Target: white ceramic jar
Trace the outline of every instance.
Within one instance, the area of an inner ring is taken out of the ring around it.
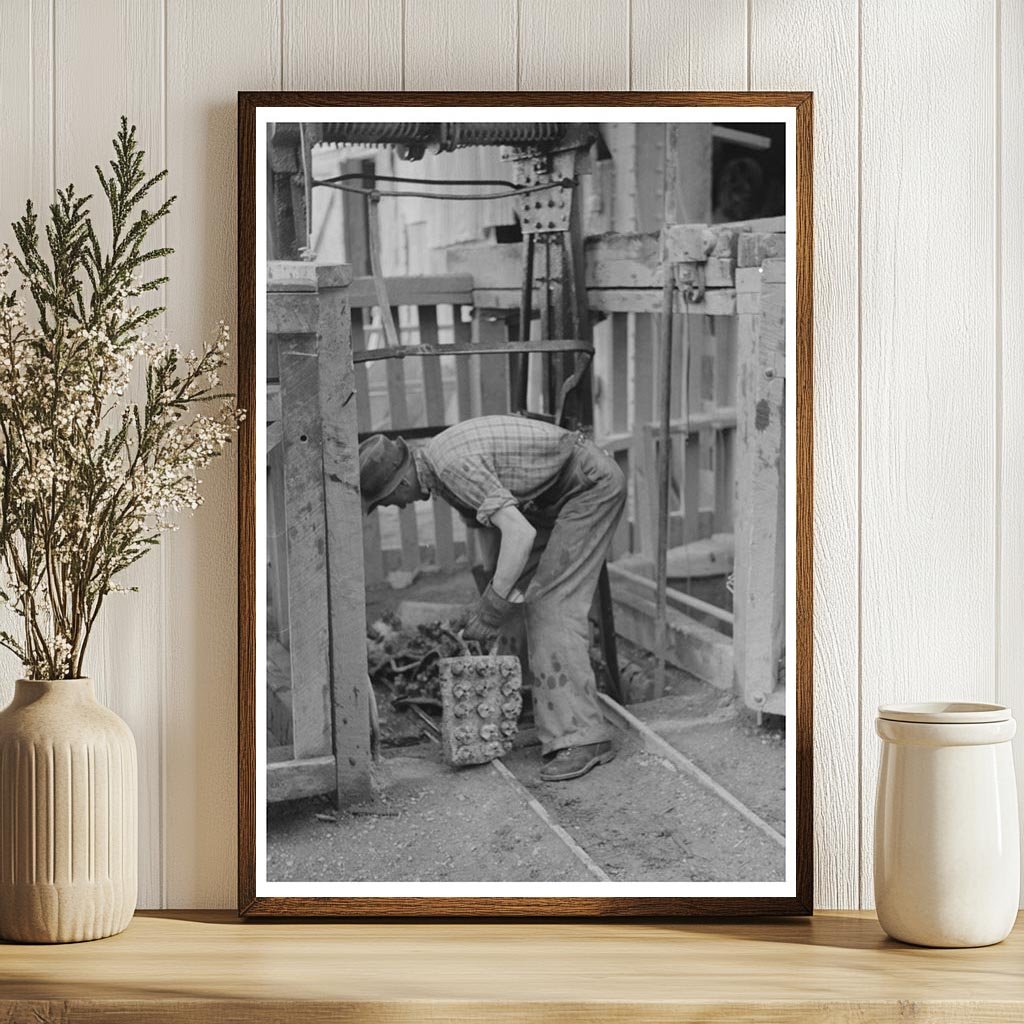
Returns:
[[[880,706],[875,728],[883,742],[876,806],[874,876],[875,903],[880,924],[889,935],[904,942],[933,947],[974,947],[999,942],[1009,934],[1017,914],[1019,895],[1019,848],[1018,811],[1011,744],[1017,726],[1008,708],[1000,705],[973,703],[928,703]]]

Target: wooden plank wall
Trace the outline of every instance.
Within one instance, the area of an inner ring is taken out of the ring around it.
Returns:
[[[42,201],[69,175],[86,187],[123,110],[138,124],[154,162],[168,164],[179,204],[167,227],[170,274],[168,329],[183,346],[234,313],[235,92],[239,89],[813,88],[818,95],[816,118],[816,855],[817,903],[823,907],[871,904],[871,804],[878,750],[870,719],[882,700],[958,695],[1022,703],[1024,649],[1024,365],[1021,236],[1024,226],[1024,18],[1020,3],[942,0],[926,5],[886,0],[589,0],[415,0],[218,0],[6,0],[0,43],[0,106],[6,152],[19,158],[0,161],[0,224],[12,220],[29,194]],[[206,505],[136,571],[141,593],[111,605],[89,666],[111,704],[129,720],[139,740],[143,786],[141,890],[142,906],[234,906],[235,472],[233,451],[205,477]],[[7,697],[19,666],[0,661],[0,692]]]

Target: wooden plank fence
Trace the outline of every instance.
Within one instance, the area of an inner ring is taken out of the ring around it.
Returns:
[[[508,366],[506,357],[488,356],[419,358],[412,354],[406,359],[358,362],[356,369],[358,430],[361,436],[380,431],[427,434],[479,414],[508,411]],[[367,518],[363,535],[366,584],[379,586],[387,577],[400,586],[425,568],[447,572],[466,564],[470,539],[446,503],[436,500],[402,509],[379,508]],[[464,275],[384,279],[402,347],[462,345],[473,342],[506,341],[505,313],[497,320],[485,310],[474,310],[472,279]],[[353,349],[358,355],[385,346],[377,292],[371,278],[355,279],[350,291]]]
[[[614,539],[612,564],[620,634],[648,646],[656,523],[657,422],[660,387],[673,386],[670,534],[671,659],[718,686],[733,687],[752,708],[783,711],[777,668],[783,655],[785,595],[784,502],[785,305],[784,218],[737,225],[674,225],[667,229],[664,266],[648,235],[587,241],[591,254],[611,253],[613,267],[599,264],[588,269],[588,301],[601,320],[595,329],[598,441],[617,458],[631,484],[628,511]],[[269,772],[276,780],[269,792],[282,797],[327,784],[350,795],[368,791],[369,756],[364,664],[364,586],[409,579],[426,566],[448,572],[472,559],[467,532],[445,504],[436,501],[405,510],[380,509],[357,531],[340,526],[361,514],[355,489],[332,488],[331,480],[358,480],[356,436],[382,430],[421,436],[472,416],[509,410],[509,356],[433,357],[351,362],[351,356],[385,344],[376,288],[369,278],[343,284],[340,268],[278,263],[270,278],[268,365],[275,376],[268,395],[268,491],[283,491],[282,500],[268,507],[269,630],[290,661],[291,707],[278,685],[272,703],[275,721],[290,720]],[[472,246],[473,262],[455,253],[451,275],[387,280],[388,297],[403,348],[507,342],[520,299],[506,278],[518,246]],[[658,380],[656,305],[665,271],[677,275],[677,331],[672,343],[689,358],[675,383]],[[687,579],[722,579],[734,569],[733,610],[713,608],[703,591],[684,592]],[[538,407],[543,381],[535,366],[531,378],[531,407]],[[332,621],[330,606],[360,610]],[[348,565],[343,584],[329,567]],[[703,293],[685,294],[697,282]]]
[[[780,478],[784,334],[784,281],[764,280],[763,265],[776,277],[783,273],[785,217],[718,225],[670,225],[663,244],[655,234],[604,235],[586,240],[588,304],[595,318],[596,440],[617,459],[631,485],[628,510],[613,540],[612,557],[627,573],[652,576],[656,541],[657,410],[661,386],[673,387],[669,569],[677,597],[697,609],[701,601],[725,599],[724,577],[734,572],[733,616],[697,616],[705,625],[735,639],[743,658],[710,660],[728,675],[711,679],[716,685],[735,686],[751,707],[781,710],[780,693],[772,700],[782,646],[784,571]],[[521,246],[471,243],[448,249],[448,276],[387,279],[403,345],[506,341],[520,305]],[[437,428],[472,416],[509,409],[509,360],[501,355],[465,359],[405,359],[358,369],[360,431]],[[364,532],[367,579],[377,584],[395,569],[410,575],[427,566],[448,570],[463,563],[469,538],[442,504],[418,512],[380,510]],[[664,383],[657,378],[657,311],[666,269],[677,279],[675,356],[689,355],[677,381]],[[383,345],[376,291],[370,278],[352,284],[356,350]],[[774,343],[780,375],[774,380],[752,377],[752,367]],[[530,381],[530,407],[539,408],[544,381],[536,359]],[[771,405],[771,431],[757,427],[762,397]],[[632,605],[651,596],[637,591]]]
[[[267,323],[267,404],[268,726],[268,799],[274,801],[335,791],[342,802],[356,802],[370,797],[369,694],[365,656],[364,588],[358,489],[357,416],[348,301],[351,278],[347,267],[293,263],[269,263],[268,268]]]

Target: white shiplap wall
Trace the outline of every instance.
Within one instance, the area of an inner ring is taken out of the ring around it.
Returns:
[[[186,346],[235,313],[235,92],[240,89],[812,89],[816,94],[816,629],[816,882],[819,907],[870,906],[871,811],[877,752],[871,718],[878,702],[948,695],[1024,703],[1024,283],[1020,241],[1024,232],[1024,5],[1015,0],[936,0],[928,5],[889,0],[235,0],[0,0],[0,224],[13,220],[26,197],[45,203],[57,183],[88,183],[123,110],[138,125],[153,166],[167,165],[179,201],[164,230],[172,256],[164,328]],[[231,456],[206,474],[206,506],[132,573],[142,593],[110,602],[89,666],[105,699],[133,725],[139,744],[142,781],[142,906],[233,906],[235,866],[235,465]],[[18,666],[0,663],[0,697],[6,698]]]

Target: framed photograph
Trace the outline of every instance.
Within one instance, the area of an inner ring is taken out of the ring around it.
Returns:
[[[239,906],[243,915],[644,917],[812,913],[812,306],[811,97],[810,93],[239,93],[239,402],[249,411],[241,436],[239,492]]]

